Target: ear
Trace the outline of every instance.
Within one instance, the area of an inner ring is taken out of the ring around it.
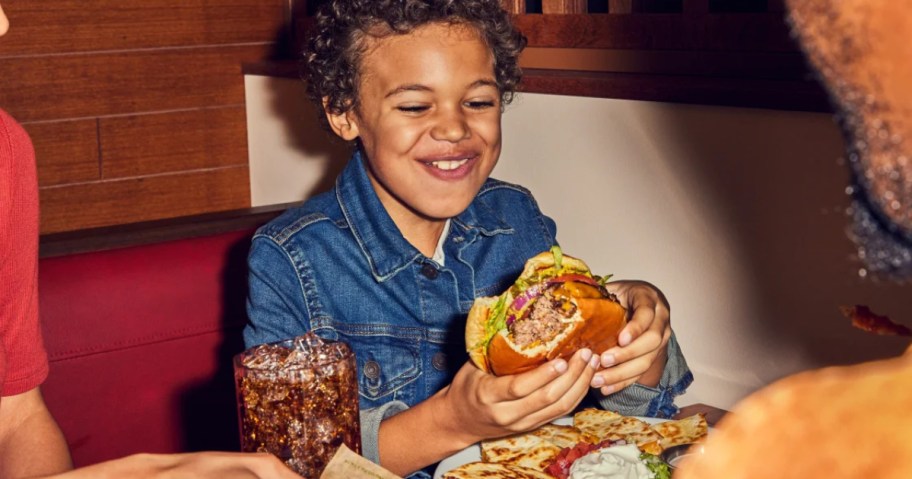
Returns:
[[[324,111],[330,126],[335,133],[346,141],[351,141],[355,139],[359,136],[359,130],[357,125],[357,121],[353,108],[341,113],[332,113],[326,106],[327,102],[324,99]]]

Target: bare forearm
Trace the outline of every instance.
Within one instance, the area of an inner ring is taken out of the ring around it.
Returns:
[[[37,389],[36,389],[20,395],[3,398],[0,404],[0,473],[1,479],[24,478],[49,475],[71,470],[72,464],[65,440],[58,426],[46,408]]]
[[[459,427],[447,422],[452,416],[443,407],[446,388],[424,402],[385,420],[381,423],[379,439],[380,462],[383,467],[398,475],[405,476],[455,453],[482,438],[460,437]]]

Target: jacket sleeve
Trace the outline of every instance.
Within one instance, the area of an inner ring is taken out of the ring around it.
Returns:
[[[243,331],[245,346],[249,348],[261,344],[283,340],[298,336],[310,330],[311,320],[304,295],[306,280],[301,278],[290,257],[281,246],[268,236],[254,236],[248,259],[248,282],[247,311],[249,320]]]

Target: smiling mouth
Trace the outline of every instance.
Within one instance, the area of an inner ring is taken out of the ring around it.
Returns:
[[[435,161],[429,162],[430,165],[441,170],[447,171],[454,170],[465,164],[469,161],[469,158],[462,158],[464,159],[452,160],[447,160]]]

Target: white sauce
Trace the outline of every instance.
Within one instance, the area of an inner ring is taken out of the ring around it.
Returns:
[[[569,479],[653,479],[654,475],[639,458],[640,452],[636,445],[629,444],[599,449],[574,461],[570,469]]]

